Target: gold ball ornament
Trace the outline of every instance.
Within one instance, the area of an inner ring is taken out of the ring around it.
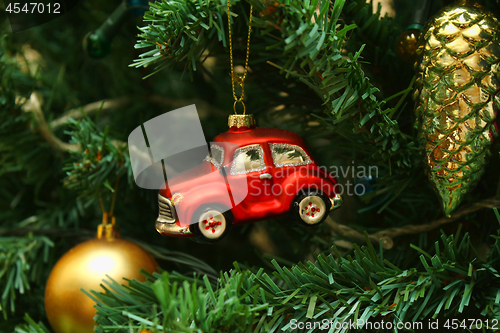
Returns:
[[[414,29],[409,29],[402,33],[399,37],[396,43],[396,51],[399,58],[406,62],[414,62],[416,59],[416,52],[420,30]]]
[[[148,253],[132,242],[117,238],[113,234],[109,234],[104,237],[100,237],[98,232],[98,238],[87,241],[76,246],[61,257],[52,270],[46,285],[45,298],[45,307],[48,319],[55,333],[93,333],[95,324],[93,319],[96,313],[95,302],[81,291],[82,287],[86,291],[94,290],[103,291],[100,285],[107,275],[118,282],[123,282],[123,278],[145,281],[145,277],[140,272],[141,268],[151,273],[157,270],[157,263]]]

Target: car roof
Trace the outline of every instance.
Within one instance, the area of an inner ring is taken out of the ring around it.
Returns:
[[[232,128],[228,131],[221,134],[214,138],[213,142],[228,142],[233,143],[241,147],[251,144],[258,144],[270,142],[275,143],[284,143],[296,145],[306,149],[305,144],[301,137],[293,132],[287,130],[272,128],[253,127],[253,128],[238,129]]]

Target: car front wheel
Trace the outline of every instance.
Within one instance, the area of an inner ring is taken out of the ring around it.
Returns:
[[[331,204],[330,200],[321,191],[315,190],[307,190],[299,193],[292,204],[291,211],[292,219],[299,224],[305,226],[311,226],[319,224],[325,220],[330,210]]]
[[[232,215],[230,211],[227,211],[220,207],[214,207],[206,207],[199,209],[194,213],[192,222],[190,226],[190,230],[198,240],[207,243],[213,243],[221,239],[226,235],[232,224]]]

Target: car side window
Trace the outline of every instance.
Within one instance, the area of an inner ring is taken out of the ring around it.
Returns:
[[[295,145],[279,143],[269,143],[270,147],[274,164],[276,167],[304,165],[312,163],[310,158],[301,147]]]
[[[264,161],[262,148],[259,144],[255,144],[244,147],[236,149],[233,160],[230,173],[233,175],[243,174],[251,172],[260,171],[267,169],[266,168]]]

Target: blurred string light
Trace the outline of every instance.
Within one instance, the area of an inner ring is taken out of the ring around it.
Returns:
[[[130,14],[134,16],[138,16],[143,15],[148,8],[147,1],[141,0],[124,0],[103,23],[99,28],[86,34],[83,40],[83,48],[88,55],[93,58],[102,58],[109,54],[112,41],[128,16]]]

